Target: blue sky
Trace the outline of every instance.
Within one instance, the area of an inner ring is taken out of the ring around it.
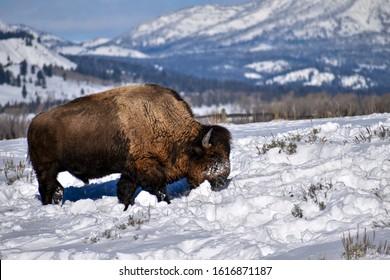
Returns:
[[[39,30],[49,32],[66,39],[70,40],[79,41],[103,37],[107,37],[112,38],[128,31],[143,22],[152,20],[157,17],[174,11],[196,5],[209,4],[219,4],[228,5],[249,2],[252,0],[126,0],[28,0],[0,0],[0,20],[10,24],[25,24]]]

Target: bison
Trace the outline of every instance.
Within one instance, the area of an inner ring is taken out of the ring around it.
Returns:
[[[107,91],[82,97],[38,115],[34,117],[28,129],[28,146],[29,156],[38,181],[41,198],[43,205],[62,202],[64,189],[56,178],[59,172],[67,171],[88,185],[89,179],[98,178],[114,173],[120,173],[121,176],[117,183],[117,197],[125,206],[125,211],[132,202],[135,192],[138,186],[157,196],[158,201],[170,202],[166,190],[166,185],[182,178],[187,178],[190,188],[194,188],[207,179],[213,190],[219,190],[224,187],[230,172],[230,150],[231,134],[226,128],[215,125],[203,125],[196,120],[188,104],[173,90],[156,85],[147,84],[118,87]]]

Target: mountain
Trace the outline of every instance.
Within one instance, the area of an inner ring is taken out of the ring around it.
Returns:
[[[63,55],[87,55],[121,57],[146,58],[149,56],[136,50],[118,46],[115,44],[110,44],[111,39],[107,38],[100,38],[83,42],[74,42],[68,41],[49,33],[42,31],[38,31],[25,25],[9,25],[0,21],[0,34],[9,34],[0,39],[1,58],[0,63],[5,63],[4,59],[10,53],[12,57],[10,57],[11,61],[18,63],[25,58],[29,63],[41,66],[50,64],[62,67],[66,69],[75,68],[75,64],[66,59]],[[27,37],[32,39],[28,46],[24,43]],[[32,43],[33,49],[24,47],[31,47]],[[15,40],[4,40],[6,39],[17,39]],[[35,47],[36,52],[32,51]]]
[[[383,46],[389,43],[390,13],[390,0],[339,0],[335,1],[307,0],[296,1],[292,0],[260,0],[236,6],[223,6],[215,5],[197,6],[171,14],[141,25],[128,33],[116,38],[116,44],[130,46],[145,51],[165,54],[169,51],[192,53],[198,53],[206,50],[206,46],[216,50],[228,47],[241,47],[246,51],[255,51],[259,44],[272,46],[276,43],[287,42],[294,42],[302,40],[345,39],[364,36],[365,41]],[[195,39],[198,44],[193,44]]]
[[[111,43],[111,39],[107,38],[99,38],[97,39],[79,43],[69,42],[62,42],[58,41],[55,46],[51,46],[51,48],[60,53],[66,55],[94,56],[122,57],[135,58],[148,58],[149,56],[139,51],[129,48],[119,46]]]
[[[39,31],[24,25],[9,25],[0,21],[0,112],[4,112],[4,108],[8,106],[12,106],[18,103],[28,103],[34,106],[29,106],[29,110],[32,111],[39,107],[41,111],[44,106],[49,106],[65,100],[72,99],[81,95],[100,91],[108,88],[108,87],[92,80],[86,80],[85,77],[79,77],[74,71],[78,65],[56,51],[54,47],[63,46],[70,46],[74,43],[69,42],[51,34]]]
[[[343,0],[333,1],[311,0],[259,0],[239,5],[231,6],[211,5],[197,6],[170,14],[144,24],[114,39],[112,43],[124,48],[136,49],[154,58],[167,68],[194,75],[224,79],[233,79],[244,80],[261,86],[284,85],[282,86],[325,87],[336,90],[345,89],[368,91],[373,90],[390,90],[390,83],[387,78],[390,70],[390,0]]]
[[[258,0],[238,5],[201,5],[178,11],[145,23],[113,39],[103,38],[86,42],[69,42],[53,35],[20,25],[10,26],[0,22],[0,63],[6,65],[9,59],[15,63],[19,63],[25,58],[29,64],[41,65],[46,64],[58,65],[66,69],[74,68],[76,64],[68,59],[79,62],[86,61],[75,57],[98,57],[106,60],[103,64],[110,64],[112,68],[99,71],[102,76],[110,72],[129,69],[136,69],[124,74],[131,78],[123,82],[132,82],[141,70],[149,76],[141,75],[143,79],[136,78],[137,82],[162,82],[166,85],[189,91],[184,89],[190,77],[196,77],[198,81],[234,81],[248,85],[260,92],[279,95],[290,92],[301,93],[324,91],[332,94],[351,91],[364,94],[380,94],[390,92],[390,6],[390,0],[342,0],[332,1],[310,0]],[[95,72],[89,60],[83,68],[85,72]],[[167,76],[177,79],[173,85],[167,82]],[[190,89],[201,93],[205,89],[195,88]],[[115,65],[107,60],[115,61],[122,64]],[[149,79],[150,73],[159,79]],[[122,67],[124,62],[129,63],[129,67]]]
[[[65,41],[51,34],[38,31],[23,25],[9,25],[0,21],[0,64],[5,65],[18,64],[25,60],[30,65],[35,65],[41,68],[45,65],[59,66],[65,69],[71,69],[76,67],[76,64],[51,49],[50,48],[51,44],[61,42],[65,43]]]

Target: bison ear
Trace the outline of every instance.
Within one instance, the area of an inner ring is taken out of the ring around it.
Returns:
[[[210,140],[213,129],[212,127],[203,138],[202,141],[202,146],[206,149],[210,148],[211,147]]]

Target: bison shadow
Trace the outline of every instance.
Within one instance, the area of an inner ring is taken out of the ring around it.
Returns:
[[[64,189],[63,202],[68,201],[74,202],[83,199],[90,199],[95,200],[100,199],[105,196],[116,196],[116,186],[119,179],[117,179],[101,183],[91,184],[81,187],[77,187],[71,186]],[[170,199],[173,199],[184,195],[190,191],[190,189],[186,179],[184,178],[167,185],[167,192]],[[142,188],[139,186],[134,196],[134,198],[141,192]]]

